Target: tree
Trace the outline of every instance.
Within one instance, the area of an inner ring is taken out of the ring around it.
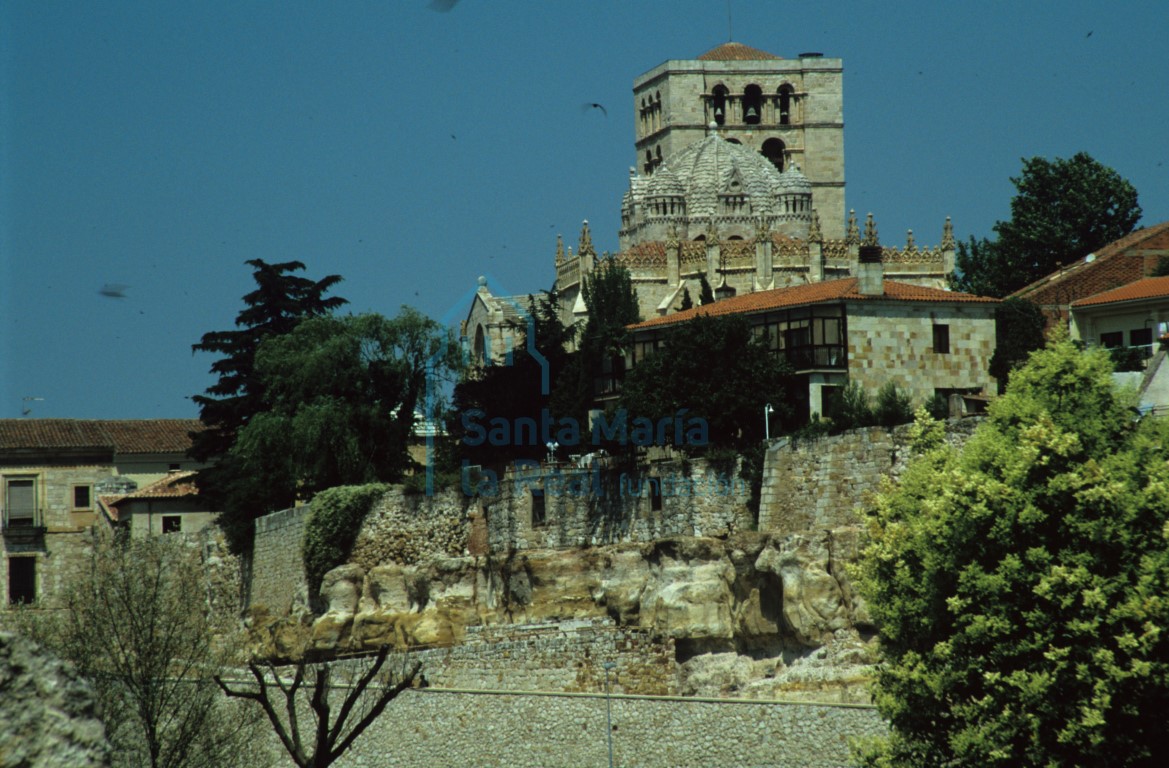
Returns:
[[[864,763],[873,766],[1153,766],[1166,764],[1163,714],[1169,699],[1169,534],[1169,423],[1148,418],[1135,424],[1131,393],[1114,389],[1106,350],[1081,351],[1059,339],[1014,372],[1007,392],[990,406],[988,419],[960,451],[944,446],[937,426],[919,421],[922,455],[879,495],[869,517],[870,542],[862,556],[860,585],[879,629],[882,658],[874,690],[875,703],[892,728],[889,740],[864,750]]]
[[[329,768],[401,692],[412,685],[421,665],[415,660],[397,676],[382,672],[390,649],[384,645],[373,659],[311,664],[303,658],[291,666],[291,679],[287,679],[276,664],[252,662],[247,665],[256,685],[247,687],[238,682],[230,684],[219,675],[214,679],[226,696],[255,702],[261,707],[282,745],[299,768]],[[339,688],[345,692],[334,717],[331,698],[335,689],[334,672],[344,678]],[[301,711],[307,707],[315,726],[302,731],[300,727]],[[359,669],[347,668],[356,663]],[[305,689],[306,678],[311,681]]]
[[[752,337],[749,323],[740,316],[698,316],[669,330],[661,347],[626,374],[619,402],[630,418],[673,419],[682,410],[686,419],[704,419],[707,425],[710,442],[718,447],[744,449],[764,439],[763,409],[770,402],[779,413],[773,422],[776,428],[792,411],[788,406],[795,397],[795,378],[790,366]]]
[[[531,419],[540,425],[543,412],[560,414],[561,407],[574,416],[575,399],[565,394],[572,390],[578,375],[568,348],[574,336],[573,330],[565,326],[559,318],[556,293],[548,292],[539,297],[531,297],[522,325],[523,344],[512,352],[510,360],[494,362],[469,372],[454,390],[454,409],[448,431],[459,440],[459,455],[470,463],[489,465],[516,459],[542,455],[545,449],[543,440],[534,446],[515,440],[498,445],[478,439],[468,432],[468,427],[484,426],[496,418],[514,426],[518,419]],[[573,376],[571,384],[565,380]]]
[[[104,723],[114,752],[114,766],[148,766],[155,768],[245,766],[254,764],[249,747],[254,719],[222,700],[211,678],[228,660],[233,612],[210,597],[216,595],[198,548],[176,536],[98,542],[87,566],[71,574],[63,591],[65,604],[62,612],[28,611],[25,630],[41,643],[72,663],[94,684],[98,715]]]
[[[690,309],[694,306],[693,301],[690,295],[688,288],[684,288],[682,298],[680,304],[679,311],[683,311]]]
[[[459,364],[457,347],[448,330],[406,306],[394,320],[375,314],[339,317],[321,316],[305,319],[288,333],[266,339],[255,354],[254,377],[264,395],[259,409],[239,432],[228,456],[239,472],[228,489],[228,508],[236,526],[250,525],[254,517],[336,486],[399,481],[412,465],[407,449],[418,404],[426,394],[428,382],[449,377]]]
[[[700,277],[700,290],[699,305],[706,305],[713,304],[715,301],[713,291],[704,273]]]
[[[209,370],[219,378],[204,394],[192,397],[199,409],[204,429],[192,434],[191,456],[201,462],[211,462],[211,466],[199,472],[200,493],[215,507],[225,512],[224,527],[234,552],[245,551],[251,540],[251,518],[244,510],[229,507],[233,499],[228,489],[239,479],[241,471],[228,455],[239,433],[264,406],[265,393],[255,374],[255,355],[263,340],[288,333],[304,318],[325,315],[348,302],[342,298],[325,296],[342,278],[334,274],[317,281],[291,274],[306,268],[300,261],[271,264],[256,259],[245,262],[252,267],[257,288],[243,297],[245,307],[236,317],[237,330],[208,332],[191,349],[220,355]],[[247,522],[241,527],[232,523]]]
[[[989,364],[989,372],[997,379],[999,394],[1005,391],[1011,371],[1026,361],[1031,352],[1044,348],[1046,321],[1041,309],[1032,302],[1018,298],[1008,298],[995,308],[996,331],[996,347]]]
[[[958,246],[956,284],[962,290],[983,295],[1002,297],[1133,231],[1141,216],[1135,188],[1114,170],[1099,163],[1082,151],[1069,159],[1048,160],[1042,157],[1024,158],[1021,176],[1010,179],[1018,191],[1011,201],[1011,219],[997,222],[993,228],[998,240],[974,239]]]

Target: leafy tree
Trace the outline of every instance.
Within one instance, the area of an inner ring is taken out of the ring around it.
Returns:
[[[222,700],[211,679],[227,662],[230,649],[221,639],[230,636],[234,618],[226,603],[208,599],[216,594],[198,549],[178,536],[98,542],[89,562],[68,576],[62,612],[30,611],[20,619],[23,631],[73,664],[94,683],[97,714],[106,726],[116,766],[157,768],[247,766],[256,764],[250,746],[255,718]]]
[[[764,436],[763,409],[769,401],[779,413],[773,422],[773,432],[781,429],[783,420],[791,416],[796,387],[792,369],[752,336],[748,322],[740,316],[699,316],[667,331],[662,347],[627,373],[618,403],[631,418],[672,419],[685,408],[683,421],[698,418],[706,420],[710,442],[718,447],[742,449],[761,441]]]
[[[988,419],[960,452],[935,439],[922,441],[925,452],[878,496],[869,518],[870,543],[863,553],[860,584],[879,629],[883,659],[873,693],[878,707],[891,726],[891,737],[862,751],[869,766],[1153,766],[1166,764],[1163,714],[1169,701],[1169,551],[1169,421],[1148,419],[1135,424],[1131,393],[1114,389],[1108,355],[1104,350],[1081,351],[1059,339],[1014,372],[1007,392],[990,406]],[[918,435],[937,434],[927,426]]]
[[[1024,160],[1021,175],[1011,179],[1018,191],[1011,202],[1011,219],[994,224],[995,241],[970,239],[958,249],[956,285],[963,290],[984,295],[1002,297],[1067,264],[1133,231],[1141,215],[1135,188],[1114,170],[1099,163],[1082,151],[1069,159],[1048,160],[1040,156]]]
[[[913,421],[914,413],[909,395],[901,391],[893,381],[889,381],[880,387],[872,413],[873,422],[881,426],[892,427]]]
[[[871,426],[876,423],[869,395],[858,382],[850,380],[847,384],[832,393],[826,406],[826,416],[830,421],[830,432],[835,433],[851,429]]]
[[[192,398],[198,406],[205,429],[192,434],[191,456],[200,462],[213,462],[198,474],[200,490],[213,506],[228,513],[226,528],[233,551],[242,552],[251,541],[250,519],[241,509],[232,509],[230,489],[241,473],[229,454],[238,434],[256,414],[265,408],[265,391],[255,375],[255,355],[263,340],[288,333],[304,318],[325,315],[348,302],[344,298],[325,296],[342,278],[334,274],[316,281],[293,274],[306,268],[300,261],[272,264],[256,259],[245,262],[252,267],[257,288],[243,297],[245,307],[236,317],[237,330],[208,332],[192,350],[220,355],[209,370],[219,378],[205,393]],[[242,528],[230,524],[235,519],[246,519],[249,524]]]
[[[335,763],[339,758],[400,693],[411,686],[420,668],[416,660],[396,674],[384,670],[389,648],[385,645],[373,658],[312,664],[303,658],[293,664],[287,672],[273,662],[252,662],[247,665],[255,685],[237,682],[229,683],[219,676],[214,678],[226,696],[254,702],[261,707],[279,740],[298,768],[327,768]],[[303,729],[299,725],[306,713],[312,718],[312,727]],[[333,708],[336,691],[344,692],[337,708]]]
[[[1150,274],[1150,277],[1154,277],[1169,276],[1169,256],[1160,256],[1153,270]]]
[[[1026,361],[1031,352],[1044,348],[1046,321],[1041,309],[1032,302],[1018,298],[1008,298],[996,307],[995,313],[996,327],[996,348],[989,364],[989,372],[997,379],[999,394],[1005,391],[1011,371]]]
[[[240,431],[229,455],[239,472],[229,489],[229,511],[235,527],[249,526],[255,516],[288,506],[332,486],[399,481],[412,464],[407,451],[416,408],[431,381],[447,377],[459,364],[457,346],[445,328],[406,306],[395,319],[375,314],[313,317],[302,321],[291,332],[265,340],[255,355],[255,377],[264,393],[263,406]]]

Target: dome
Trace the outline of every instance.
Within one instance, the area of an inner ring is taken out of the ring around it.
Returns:
[[[780,181],[779,183],[778,192],[782,194],[806,194],[810,195],[812,189],[810,180],[805,176],[796,164],[792,163],[788,167],[783,173],[779,174]]]
[[[758,153],[741,145],[726,141],[715,133],[682,150],[659,169],[655,177],[668,167],[684,191],[688,213],[692,216],[708,216],[717,213],[719,194],[746,195],[755,213],[766,213],[772,209],[772,198],[783,185],[782,176],[770,161]]]
[[[675,196],[680,197],[685,194],[685,188],[681,181],[668,165],[663,165],[648,180],[645,193],[647,197]]]

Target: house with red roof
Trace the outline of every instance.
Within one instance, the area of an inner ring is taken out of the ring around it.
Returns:
[[[1127,347],[1139,350],[1144,357],[1151,357],[1160,338],[1169,334],[1169,277],[1154,277],[1134,281],[1122,286],[1074,301],[1070,305],[1071,337],[1089,344],[1113,348]]]
[[[1048,319],[1048,325],[1069,323],[1072,303],[1133,283],[1149,276],[1162,258],[1169,258],[1169,222],[1163,222],[1133,232],[1075,261],[1015,292],[1010,297],[1025,299],[1038,305]]]
[[[203,429],[198,419],[112,420],[32,419],[0,419],[0,533],[3,544],[3,562],[0,568],[0,605],[38,601],[53,602],[70,570],[83,560],[94,539],[110,519],[106,500],[125,497],[169,477],[171,472],[184,472],[202,467],[187,457],[191,432]]]
[[[791,363],[808,388],[804,416],[823,412],[831,394],[853,380],[872,393],[890,381],[919,404],[941,395],[992,393],[994,382],[988,366],[995,347],[995,309],[999,300],[909,283],[885,280],[881,260],[869,249],[862,256],[858,276],[746,294],[647,320],[629,327],[635,339],[624,363],[628,369],[655,351],[667,332],[698,316],[743,315],[775,354]],[[618,381],[609,390],[619,389]]]

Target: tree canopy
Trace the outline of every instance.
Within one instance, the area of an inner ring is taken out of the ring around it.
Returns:
[[[709,440],[714,445],[731,448],[745,448],[764,440],[763,408],[770,402],[778,413],[771,425],[776,432],[791,410],[786,406],[794,399],[795,383],[792,369],[753,337],[748,322],[740,316],[699,316],[668,330],[661,347],[626,373],[619,402],[630,418],[671,419],[684,410],[684,419],[704,419],[708,427]]]
[[[1169,522],[1169,422],[1157,419],[1135,420],[1131,393],[1114,388],[1106,350],[1081,351],[1062,339],[1037,352],[1013,373],[1007,392],[991,405],[988,418],[961,451],[944,446],[938,424],[919,423],[921,456],[877,498],[869,518],[870,543],[862,555],[861,586],[879,629],[882,657],[873,696],[892,733],[886,743],[865,749],[864,762],[871,766],[1152,766],[1165,764],[1164,716],[1169,698]]]
[[[229,455],[238,471],[230,487],[226,515],[244,525],[260,514],[290,506],[298,497],[309,498],[328,487],[399,481],[411,464],[407,451],[417,405],[425,394],[428,381],[449,376],[459,364],[457,347],[448,331],[407,306],[392,320],[376,314],[314,317],[304,320],[288,333],[264,340],[255,356],[255,377],[263,392],[262,407],[240,431]]]
[[[958,247],[956,285],[962,290],[982,295],[1002,297],[1133,231],[1141,216],[1136,189],[1114,170],[1099,163],[1086,153],[1081,152],[1068,159],[1025,158],[1020,176],[1011,179],[1017,191],[1010,204],[1011,219],[994,224],[995,240],[972,238]]]

